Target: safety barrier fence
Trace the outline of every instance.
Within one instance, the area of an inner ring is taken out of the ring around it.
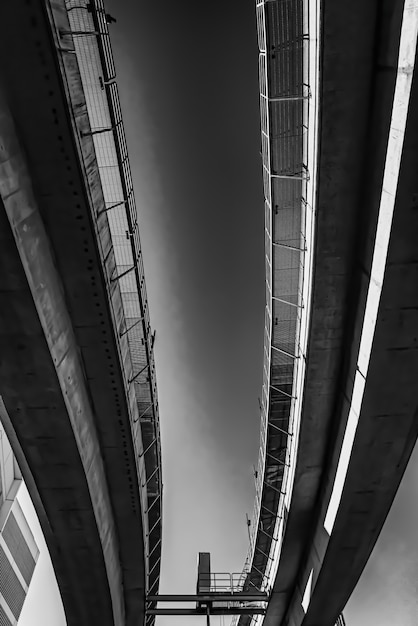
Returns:
[[[257,0],[256,9],[259,61],[261,145],[265,210],[266,301],[260,447],[256,481],[255,503],[251,521],[250,545],[241,581],[243,590],[257,589],[271,592],[277,572],[288,511],[291,504],[304,383],[311,298],[315,215],[316,177],[317,164],[319,3],[314,0]],[[233,625],[262,624],[263,615],[234,617]],[[344,626],[344,617],[340,616],[335,626]]]
[[[137,212],[117,84],[108,25],[109,17],[101,0],[66,0],[66,6],[70,28],[68,35],[72,37],[83,86],[105,203],[102,212],[106,214],[109,224],[116,264],[113,280],[117,280],[120,289],[124,313],[124,325],[119,330],[119,340],[128,341],[132,372],[128,384],[134,388],[135,404],[132,432],[137,455],[137,467],[143,515],[144,540],[146,559],[146,592],[156,594],[158,590],[161,557],[162,489],[160,436],[156,379],[153,350],[155,337],[151,330]],[[146,623],[151,624],[156,617],[149,615]]]
[[[287,512],[290,505],[296,456],[304,380],[310,305],[315,208],[316,126],[317,104],[316,75],[317,34],[312,13],[317,6],[304,0],[259,0],[256,5],[259,63],[261,144],[265,219],[266,308],[265,315],[263,380],[261,407],[261,433],[254,508],[251,520],[250,545],[242,577],[242,589],[271,591],[277,569]],[[242,616],[234,619],[233,624],[262,623],[263,616]]]

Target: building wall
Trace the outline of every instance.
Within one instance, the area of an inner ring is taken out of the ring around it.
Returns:
[[[18,621],[39,554],[39,550],[16,497],[22,478],[11,448],[3,427],[0,422],[0,485],[1,489],[0,500],[0,626],[15,626]]]

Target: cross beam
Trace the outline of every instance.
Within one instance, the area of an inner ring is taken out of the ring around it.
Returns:
[[[261,592],[249,594],[245,592],[238,592],[234,593],[226,592],[218,592],[214,593],[194,594],[172,595],[147,595],[147,602],[168,602],[172,603],[179,602],[199,602],[204,603],[221,601],[222,602],[259,602],[268,601],[268,594],[265,592]]]
[[[207,615],[208,613],[206,608],[197,609],[184,608],[180,609],[146,609],[146,615],[176,616],[183,615],[181,616],[200,615]],[[226,615],[230,616],[237,615],[265,615],[266,611],[265,609],[259,607],[255,608],[243,608],[239,607],[235,608],[220,608],[211,608],[209,615]]]

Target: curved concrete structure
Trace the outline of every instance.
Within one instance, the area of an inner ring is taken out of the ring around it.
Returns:
[[[412,74],[415,55],[418,7],[410,2],[411,10],[402,15],[403,2],[379,5],[376,15],[373,74],[373,92],[366,161],[373,164],[373,169],[363,180],[363,212],[369,217],[367,235],[359,251],[358,280],[358,303],[350,347],[345,350],[345,373],[337,398],[341,418],[339,431],[331,451],[322,486],[321,508],[301,579],[305,579],[308,569],[313,572],[311,598],[305,615],[298,614],[296,593],[288,610],[289,624],[309,626],[330,624],[345,604],[358,580],[377,539],[395,495],[418,435],[416,384],[418,365],[417,336],[417,249],[418,221],[416,211],[416,179],[418,116],[418,78]],[[352,436],[353,442],[343,489],[338,502],[333,500],[347,437],[344,432],[346,423],[353,430],[353,413],[359,412]],[[365,330],[371,323],[370,294],[381,287],[374,336],[365,341]],[[388,246],[384,274],[376,262],[380,250]],[[386,220],[393,201],[393,220]],[[370,342],[370,360],[364,354]],[[403,42],[399,53],[401,26]],[[359,401],[359,388],[364,392]]]
[[[161,478],[159,464],[153,469],[150,459],[159,458],[159,431],[150,444],[142,438],[155,432],[156,399],[145,419],[136,392],[129,339],[115,257],[90,124],[74,48],[64,2],[17,2],[0,8],[2,35],[0,43],[0,267],[0,288],[7,302],[0,311],[0,391],[6,410],[6,428],[39,517],[52,558],[69,626],[96,624],[118,626],[142,624],[151,573],[158,586],[161,518]],[[153,361],[147,361],[149,385],[154,385]]]
[[[369,223],[373,242],[376,216],[371,215],[371,206],[364,206],[365,184],[371,173],[366,163],[370,124],[374,117],[371,107],[374,97],[373,69],[375,41],[371,38],[376,22],[377,3],[360,4],[351,7],[324,3],[322,21],[321,115],[315,268],[309,350],[295,485],[273,595],[268,623],[275,624],[283,618],[297,585],[301,597],[310,572],[302,584],[298,582],[298,572],[304,552],[312,539],[312,529],[328,455],[332,454],[338,423],[344,429],[347,417],[339,412],[341,386],[347,374],[347,353],[354,336],[357,307],[364,310],[365,294],[361,301],[361,274],[371,263],[371,258],[362,260],[359,256],[365,243],[365,234]],[[388,87],[386,125],[390,119],[394,81],[393,74]],[[387,135],[387,129],[379,164],[382,175]],[[383,114],[383,99],[376,102]],[[379,190],[381,181],[377,175]]]
[[[333,626],[349,597],[372,550],[397,489],[418,433],[415,414],[413,373],[418,371],[416,348],[416,253],[414,247],[417,235],[413,181],[416,157],[415,85],[412,90],[399,182],[389,191],[387,180],[394,181],[396,168],[392,160],[399,151],[399,142],[388,150],[388,143],[402,133],[400,122],[392,120],[395,86],[400,75],[411,73],[411,62],[398,70],[399,47],[404,3],[321,2],[319,85],[320,120],[317,157],[316,228],[312,306],[294,483],[290,503],[284,510],[275,550],[266,551],[263,567],[256,547],[250,568],[256,565],[263,585],[272,592],[265,619],[267,626]],[[276,56],[284,53],[270,47],[278,33],[293,32],[298,25],[295,3],[284,0],[268,3],[270,14],[276,10],[276,19],[267,22],[266,51]],[[387,213],[388,198],[397,193],[383,288],[376,278],[376,249],[383,248],[381,217]],[[368,298],[373,289],[381,294],[375,329]],[[401,94],[394,109],[403,111],[407,97]],[[277,19],[286,8],[286,18],[294,27]],[[354,411],[359,411],[358,426],[352,427]],[[270,80],[274,85],[274,64],[270,62]],[[350,458],[347,475],[340,471]],[[364,328],[373,327],[366,342]],[[370,362],[364,347],[371,347]],[[345,443],[353,437],[352,449]],[[304,64],[313,62],[305,55]]]

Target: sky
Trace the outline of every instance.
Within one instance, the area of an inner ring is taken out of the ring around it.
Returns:
[[[212,552],[212,571],[241,572],[248,547],[245,513],[251,514],[254,496],[253,465],[257,461],[259,438],[258,396],[261,390],[265,293],[264,288],[264,224],[259,132],[258,61],[254,4],[248,1],[235,10],[234,3],[149,3],[117,0],[105,5],[118,22],[110,27],[138,210],[152,325],[156,328],[155,350],[162,438],[164,495],[163,554],[160,593],[194,592],[198,551]],[[184,625],[185,618],[158,618],[158,624]],[[187,618],[188,626],[201,625],[202,618]]]
[[[418,447],[416,446],[387,519],[370,558],[355,590],[348,603],[344,613],[348,626],[416,626],[418,622],[418,544],[417,540],[418,518]]]
[[[212,571],[241,572],[248,547],[246,515],[252,512],[254,496],[253,464],[257,463],[259,440],[259,396],[261,392],[265,295],[264,284],[264,209],[261,173],[258,86],[258,55],[254,3],[224,3],[139,2],[135,0],[106,1],[106,8],[118,21],[110,25],[118,82],[137,203],[152,327],[156,330],[155,352],[162,438],[164,496],[163,555],[160,592],[195,592],[198,551],[212,552]],[[187,618],[187,626],[200,626],[202,618]],[[34,626],[32,610],[21,626]],[[170,625],[185,624],[184,618],[169,618]],[[158,618],[159,626],[166,624],[166,618]]]
[[[259,439],[258,397],[261,391],[264,301],[264,231],[260,151],[256,29],[254,2],[175,3],[171,1],[106,0],[106,8],[118,21],[110,27],[138,210],[152,326],[156,329],[155,351],[162,437],[164,495],[163,554],[160,593],[193,593],[196,580],[197,552],[211,551],[213,571],[240,572],[248,546],[245,514],[252,511],[254,494],[253,467],[257,460]],[[416,626],[418,551],[415,540],[418,523],[418,455],[416,451],[376,549],[346,610],[347,626]],[[19,626],[61,626],[65,624],[46,550],[42,550]],[[199,626],[205,622],[200,618],[158,618],[157,626]],[[21,503],[28,512],[27,496],[22,491]]]

